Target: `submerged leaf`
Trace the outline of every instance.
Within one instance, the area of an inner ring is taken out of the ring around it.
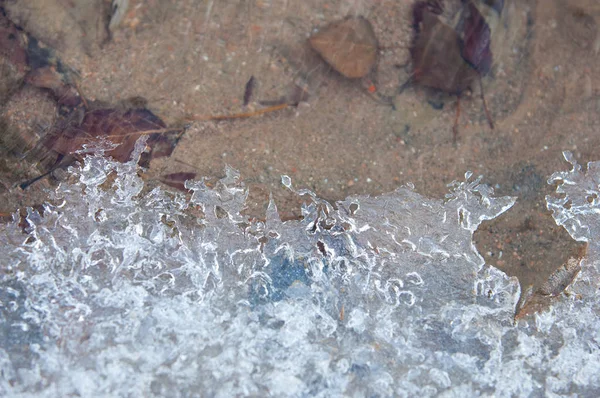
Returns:
[[[491,34],[489,26],[475,5],[470,0],[466,6],[466,11],[468,15],[465,20],[464,29],[464,35],[462,49],[461,53],[464,59],[480,73],[484,75],[489,72],[492,64],[492,53],[490,48],[491,40]]]
[[[479,76],[478,72],[469,65],[463,58],[461,54],[461,40],[456,30],[440,20],[434,11],[424,2],[417,2],[413,9],[413,22],[416,32],[411,50],[411,54],[413,66],[413,80],[419,84],[453,94],[459,94],[471,85]]]
[[[480,82],[482,100],[489,125],[493,129],[493,122],[485,102],[481,77],[489,72],[492,64],[492,55],[490,47],[491,36],[489,27],[482,15],[471,0],[462,0],[462,7],[460,11],[460,22],[457,27],[453,27],[442,21],[438,15],[444,13],[443,0],[432,0],[430,1],[418,1],[413,6],[413,27],[415,33],[410,51],[413,65],[413,75],[411,80],[421,85],[459,96],[465,90],[471,87],[475,79]],[[458,120],[460,113],[460,104],[457,100],[457,111],[453,130],[455,141],[458,133]],[[490,1],[488,6],[499,12],[503,6],[503,1]]]
[[[85,113],[79,123],[76,118],[77,110],[73,111],[70,116],[71,120],[63,121],[61,125],[56,127],[54,132],[44,138],[41,145],[46,151],[45,156],[52,154],[56,155],[56,159],[46,173],[21,183],[20,187],[24,189],[60,168],[65,168],[81,157],[78,152],[86,146],[103,139],[114,143],[114,147],[104,153],[120,162],[130,161],[137,140],[143,135],[148,135],[147,150],[142,156],[139,163],[146,168],[152,158],[171,156],[181,134],[177,129],[168,129],[162,120],[147,109],[130,109],[125,111],[115,108],[99,109]]]
[[[369,73],[375,64],[377,57],[378,45],[376,37],[370,22],[366,19],[362,17],[348,18],[332,23],[318,32],[309,39],[312,48],[320,54],[326,62],[330,65],[338,72],[348,78],[359,78],[363,77]]]
[[[62,155],[72,154],[81,149],[85,144],[89,144],[98,139],[105,138],[117,146],[105,154],[121,162],[128,161],[134,148],[135,143],[142,134],[149,135],[148,144],[151,148],[155,144],[163,144],[152,157],[169,156],[172,152],[175,145],[168,145],[168,139],[164,137],[166,126],[164,122],[150,111],[146,109],[131,109],[124,111],[113,108],[101,109],[87,112],[79,124],[71,124],[51,135],[45,140],[44,146]]]
[[[453,94],[459,94],[471,85],[473,81],[489,72],[492,64],[491,39],[491,32],[489,26],[479,10],[471,0],[464,1],[460,11],[462,23],[455,27],[448,25],[437,16],[443,12],[443,3],[439,1],[434,3],[422,1],[417,2],[413,7],[413,26],[415,34],[411,50],[412,61],[414,66],[414,80],[419,84]],[[503,1],[492,1],[488,6],[499,12],[503,9]]]
[[[544,284],[540,287],[539,292],[544,295],[549,296],[559,296],[572,282],[580,271],[581,269],[581,258],[571,258],[552,274]]]

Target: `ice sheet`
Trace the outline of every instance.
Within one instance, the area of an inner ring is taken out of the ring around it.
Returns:
[[[453,183],[445,201],[423,197],[407,186],[380,197],[355,196],[332,205],[306,190],[295,190],[289,177],[282,176],[282,185],[312,199],[303,210],[304,220],[281,222],[274,204],[270,202],[266,222],[250,222],[240,215],[247,193],[234,169],[212,189],[200,182],[188,182],[192,198],[156,189],[144,195],[136,163],[118,164],[97,155],[88,157],[83,166],[71,170],[77,182],[60,185],[41,215],[30,209],[25,230],[16,223],[0,226],[0,288],[0,395],[5,396],[269,396],[548,396],[570,394],[600,396],[600,334],[598,286],[598,184],[600,163],[591,163],[585,173],[568,155],[573,171],[553,174],[551,181],[560,180],[558,196],[546,198],[558,223],[568,228],[574,238],[590,242],[590,253],[570,291],[548,311],[514,325],[513,316],[519,293],[518,282],[486,264],[472,243],[472,235],[481,221],[499,216],[513,205],[515,198],[493,196],[493,190],[468,174],[464,181]]]

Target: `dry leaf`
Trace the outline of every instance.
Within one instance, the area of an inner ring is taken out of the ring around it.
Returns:
[[[324,60],[338,72],[348,78],[359,78],[363,77],[369,73],[375,64],[377,57],[378,45],[376,37],[370,22],[366,19],[362,17],[353,17],[332,23],[318,32],[309,39],[312,48],[320,54]]]
[[[554,297],[560,295],[572,282],[580,271],[581,269],[581,258],[571,258],[553,273],[551,275],[545,283],[540,288],[538,292],[546,296],[550,296]]]

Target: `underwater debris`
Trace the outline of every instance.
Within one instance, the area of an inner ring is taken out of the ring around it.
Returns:
[[[146,142],[148,150],[140,160],[145,166],[152,159],[171,155],[182,133],[180,129],[168,129],[164,122],[150,111],[144,108],[123,110],[116,108],[107,108],[85,112],[81,120],[70,117],[58,124],[52,132],[48,134],[42,139],[41,146],[50,153],[56,154],[56,160],[47,172],[43,174],[20,184],[21,189],[25,189],[32,184],[56,170],[68,166],[82,157],[77,153],[87,146],[101,140],[108,140],[114,147],[104,153],[120,162],[125,162],[129,160],[138,139],[143,135],[149,136]]]
[[[168,128],[160,118],[142,106],[109,105],[87,101],[78,88],[78,74],[71,68],[62,62],[54,50],[18,27],[8,18],[4,12],[0,12],[0,53],[3,63],[22,74],[20,80],[33,87],[50,91],[60,108],[57,123],[45,135],[36,146],[28,151],[39,161],[49,158],[55,159],[45,173],[21,183],[20,187],[24,189],[58,169],[64,168],[81,157],[77,154],[83,147],[105,138],[115,146],[105,153],[121,163],[129,160],[136,142],[141,135],[149,135],[147,142],[148,150],[141,160],[146,165],[152,158],[170,156],[183,132],[181,128]]]
[[[540,293],[547,296],[555,297],[561,294],[573,281],[581,269],[581,258],[571,258],[549,277],[547,282],[542,285],[539,290]]]
[[[444,11],[444,6],[441,0],[435,1],[418,1],[413,7],[413,28],[415,33],[410,51],[413,65],[413,74],[408,83],[412,82],[458,96],[457,113],[453,130],[455,141],[458,134],[457,126],[460,113],[460,97],[463,92],[472,87],[473,83],[479,79],[482,99],[489,125],[493,130],[493,123],[485,102],[481,78],[490,71],[493,59],[490,47],[491,41],[491,32],[487,23],[478,9],[471,0],[464,2],[460,11],[462,23],[453,27],[442,21],[439,16]],[[401,90],[408,85],[404,84]],[[498,3],[493,5],[498,8]]]

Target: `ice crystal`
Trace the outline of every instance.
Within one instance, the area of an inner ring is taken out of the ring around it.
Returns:
[[[309,396],[433,396],[599,394],[600,370],[597,275],[589,272],[598,266],[596,245],[571,289],[576,293],[559,301],[550,311],[515,325],[512,318],[519,293],[518,282],[486,264],[473,246],[472,235],[480,223],[507,211],[516,199],[493,196],[493,190],[468,174],[463,182],[454,182],[445,200],[428,199],[407,186],[379,197],[355,196],[331,205],[307,190],[295,190],[289,177],[282,176],[283,186],[309,198],[301,220],[282,222],[271,200],[265,222],[251,222],[241,214],[248,193],[235,170],[226,169],[226,177],[211,189],[201,181],[188,182],[191,198],[157,189],[145,194],[136,162],[116,163],[94,154],[70,171],[78,181],[59,185],[41,214],[29,209],[25,231],[16,222],[0,226],[0,265],[0,396],[234,396],[238,395]],[[585,175],[576,164],[571,172],[555,174],[563,198],[547,199],[558,223],[567,227],[575,237],[597,245],[598,167],[592,163]]]

